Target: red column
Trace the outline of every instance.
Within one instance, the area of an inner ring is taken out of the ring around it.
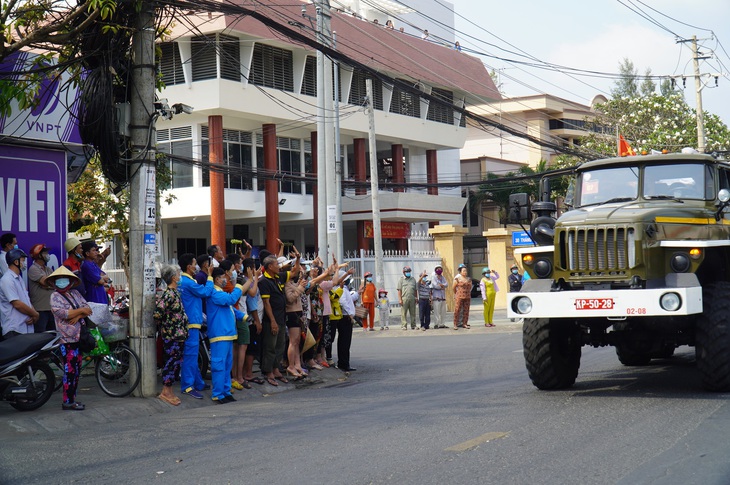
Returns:
[[[395,144],[391,146],[393,166],[393,184],[400,184],[404,183],[403,149],[403,146],[400,144]],[[393,192],[405,192],[405,188],[395,188]]]
[[[357,221],[357,245],[358,251],[361,250],[369,251],[370,246],[369,241],[365,236],[365,221]]]
[[[353,140],[354,148],[355,181],[362,183],[366,182],[367,177],[366,164],[366,139],[362,138],[357,138]],[[358,187],[355,191],[356,195],[363,195],[367,194],[367,187]]]
[[[267,249],[275,254],[278,249],[277,240],[279,236],[279,226],[278,181],[272,178],[266,178],[265,183],[266,235]],[[264,167],[268,176],[275,174],[277,170],[276,124],[263,124],[263,139]]]
[[[436,184],[438,181],[437,154],[437,150],[426,150],[426,161],[427,183],[430,184]],[[438,195],[438,187],[428,187],[426,192],[430,195]]]
[[[226,246],[224,184],[223,173],[219,171],[210,170],[211,225],[211,244],[217,245],[225,252]],[[208,117],[209,133],[209,161],[213,166],[218,165],[223,166],[223,140],[222,115],[212,115]]]
[[[318,187],[317,183],[313,183],[313,213],[314,243],[315,253],[319,247],[318,234],[319,209],[318,204]],[[318,172],[318,161],[317,156],[318,150],[317,139],[317,132],[311,132],[310,136],[311,144],[312,168],[312,174],[308,174],[316,179]]]

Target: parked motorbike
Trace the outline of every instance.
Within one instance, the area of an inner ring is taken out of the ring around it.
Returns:
[[[19,335],[0,342],[0,400],[8,402],[14,408],[21,411],[31,411],[39,408],[48,401],[54,391],[55,383],[55,376],[47,361],[48,357],[52,350],[60,345],[60,337],[54,332],[38,333]]]

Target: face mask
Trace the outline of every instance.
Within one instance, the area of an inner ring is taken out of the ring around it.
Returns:
[[[15,244],[13,248],[14,249],[19,249],[19,248],[18,244]]]
[[[308,283],[305,286],[305,290],[307,290],[311,287],[311,283],[310,282],[306,282]]]
[[[50,256],[48,254],[44,254],[43,253],[42,258],[45,262],[49,262],[50,260]]]
[[[238,275],[236,270],[233,270],[232,273],[232,280],[235,281],[237,280],[237,275]]]
[[[83,258],[82,254],[78,253],[74,253],[77,258],[79,259],[83,259]]]
[[[201,270],[200,266],[196,264],[195,267],[195,271],[198,272]]]
[[[368,282],[372,282],[372,277],[367,277],[366,280]]]
[[[58,278],[57,280],[56,278],[55,286],[59,289],[63,289],[67,288],[70,284],[70,279],[68,278]]]
[[[513,269],[512,272],[512,274],[518,274],[518,270],[517,269]]]
[[[436,269],[435,272],[437,275],[441,275],[443,271],[442,269]]]
[[[27,268],[27,262],[25,261],[21,261],[19,268],[21,271],[25,271]]]
[[[406,278],[410,278],[411,276],[411,272],[405,272],[404,274]]]
[[[228,280],[225,278],[221,280],[220,281],[220,286],[221,288],[226,286],[228,284]]]

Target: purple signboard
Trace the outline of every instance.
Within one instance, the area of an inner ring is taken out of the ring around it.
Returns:
[[[54,150],[31,147],[0,145],[0,233],[10,232],[16,234],[19,247],[28,253],[31,247],[36,244],[44,244],[50,248],[51,261],[47,264],[55,269],[62,263],[66,256],[63,246],[67,233],[66,166],[66,153],[62,150]]]
[[[37,102],[32,109],[20,109],[16,100],[10,100],[10,113],[7,117],[0,116],[0,134],[17,138],[40,140],[51,142],[72,143],[81,144],[81,139],[76,121],[76,112],[78,108],[78,88],[70,82],[71,76],[64,71],[59,77],[52,72],[43,80],[37,94]],[[24,73],[34,68],[33,61],[38,56],[27,52],[20,52],[9,56],[0,63],[0,75],[11,80],[22,77]]]

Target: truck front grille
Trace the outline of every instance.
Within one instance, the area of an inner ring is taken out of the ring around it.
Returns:
[[[625,270],[629,268],[628,253],[628,236],[633,229],[625,227],[617,228],[572,228],[566,230],[563,248],[566,257],[562,260],[567,262],[567,268],[571,271],[599,273],[615,272]]]

